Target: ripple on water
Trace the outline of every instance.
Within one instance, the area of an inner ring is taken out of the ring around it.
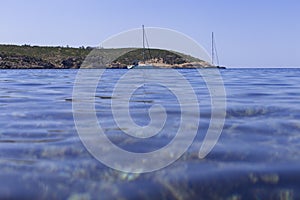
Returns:
[[[299,93],[300,89],[300,70],[281,69],[247,70],[230,69],[221,71],[227,95],[227,114],[224,128],[217,144],[212,151],[202,160],[198,159],[198,152],[208,127],[211,115],[210,97],[204,82],[195,70],[179,70],[191,81],[200,102],[200,126],[194,143],[183,156],[170,166],[154,173],[140,174],[124,173],[110,169],[93,158],[84,147],[76,133],[72,110],[72,95],[73,85],[77,70],[2,70],[0,76],[0,169],[0,194],[0,198],[15,199],[21,198],[36,199],[74,199],[78,198],[95,199],[129,199],[279,199],[299,199],[300,139],[299,107],[300,103]],[[95,96],[95,108],[98,119],[105,132],[115,145],[134,152],[147,152],[163,146],[171,141],[180,123],[180,108],[173,94],[160,85],[145,85],[136,90],[130,102],[133,120],[140,125],[149,123],[148,107],[156,103],[164,105],[169,116],[165,132],[152,138],[148,142],[133,140],[122,132],[129,127],[118,127],[112,117],[111,106],[113,87],[118,79],[127,70],[106,70],[107,75],[98,86]],[[190,118],[196,116],[191,113]]]

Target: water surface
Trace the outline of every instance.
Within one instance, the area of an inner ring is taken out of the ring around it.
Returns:
[[[224,128],[217,144],[211,153],[203,160],[198,159],[198,151],[209,124],[211,111],[209,93],[203,80],[196,70],[179,70],[193,86],[199,99],[201,112],[200,127],[194,143],[180,159],[170,166],[156,172],[143,174],[132,174],[119,172],[105,166],[91,156],[81,143],[75,128],[72,112],[72,92],[77,70],[1,70],[0,77],[0,180],[0,198],[21,199],[100,199],[249,199],[299,199],[300,159],[300,70],[296,69],[229,69],[221,71],[227,95],[227,114]],[[144,152],[156,150],[169,143],[177,129],[180,112],[178,102],[171,92],[159,85],[145,85],[137,90],[132,97],[130,104],[133,120],[139,125],[146,125],[149,121],[147,110],[154,103],[160,103],[166,107],[168,115],[167,128],[157,137],[147,142],[128,139],[116,125],[111,115],[110,105],[112,89],[115,83],[126,70],[107,70],[106,80],[99,85],[95,97],[97,116],[107,135],[117,145],[132,152]]]

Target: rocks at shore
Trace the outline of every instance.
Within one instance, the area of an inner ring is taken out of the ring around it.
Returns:
[[[57,62],[51,62],[50,60],[46,60],[39,58],[27,56],[17,55],[8,55],[0,54],[0,69],[56,69],[54,68],[61,69],[76,68],[80,68],[81,65],[83,61],[83,59],[79,58],[70,58],[58,60],[55,61]]]
[[[58,47],[44,47],[24,45],[23,46],[11,45],[0,45],[0,69],[61,69],[80,68],[82,64],[94,48],[86,48],[82,47],[80,48]],[[95,49],[94,53],[96,56],[103,55],[108,56],[113,58],[117,55],[122,55],[115,59],[108,58],[108,60],[112,60],[110,63],[106,64],[105,68],[126,68],[134,62],[139,62],[145,58],[146,62],[161,68],[200,68],[215,67],[210,64],[197,58],[180,53],[166,50],[156,49],[147,49],[147,53],[142,49]],[[128,52],[123,54],[122,51]],[[146,53],[148,55],[145,57],[144,57]]]
[[[127,68],[128,65],[135,65],[136,63],[140,63],[144,64],[147,63],[159,68],[201,68],[214,67],[209,63],[194,57],[180,53],[166,50],[158,49],[149,49],[145,50],[141,49],[134,49],[124,54],[116,59],[110,64],[106,68]],[[141,61],[144,60],[146,61]]]
[[[0,69],[58,69],[79,68],[84,60],[91,50],[91,49],[76,48],[62,47],[45,47],[25,45],[21,46],[13,45],[0,45]]]
[[[3,69],[17,69],[22,68],[26,69],[33,68],[55,68],[55,66],[51,63],[38,58],[31,57],[25,56],[19,56],[17,55],[11,56],[0,54],[1,59],[0,60],[0,68]]]

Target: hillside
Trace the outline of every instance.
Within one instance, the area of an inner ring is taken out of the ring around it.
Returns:
[[[79,48],[61,47],[48,47],[24,45],[20,46],[14,45],[0,45],[0,69],[31,69],[29,68],[45,69],[58,68],[56,69],[76,68],[80,68],[88,55],[89,55],[88,59],[95,58],[99,55],[104,55],[110,63],[105,66],[107,68],[126,68],[126,66],[131,64],[136,61],[143,61],[143,49],[94,49],[89,47],[85,48],[83,47]],[[195,66],[200,67],[212,67],[210,64],[193,57],[180,53],[158,49],[147,49],[145,53],[145,61],[148,63],[152,63],[163,68],[190,68]],[[118,55],[122,55],[115,59]]]
[[[91,49],[76,48],[60,47],[49,47],[33,46],[25,45],[21,46],[13,45],[0,45],[0,68],[5,69],[11,69],[44,68],[79,68],[86,56],[90,53]]]

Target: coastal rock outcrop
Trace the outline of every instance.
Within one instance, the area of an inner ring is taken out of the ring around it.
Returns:
[[[126,68],[134,62],[143,62],[150,63],[161,68],[200,68],[215,67],[209,63],[194,57],[177,52],[159,49],[146,49],[132,48],[104,49],[87,48],[81,47],[82,48],[59,47],[44,47],[25,45],[21,46],[13,45],[0,45],[0,69],[61,69],[78,68],[82,67],[86,68],[90,68],[90,65],[81,66],[87,57],[92,63],[104,55],[106,60],[112,60],[105,65],[106,68],[117,68],[119,69]],[[90,55],[91,51],[93,52],[91,57]]]
[[[0,54],[1,57],[0,62],[0,68],[5,69],[18,69],[23,68],[21,69],[40,68],[42,68],[49,69],[57,67],[55,65],[48,61],[43,60],[39,58],[36,58],[27,56],[13,55],[15,56]]]

